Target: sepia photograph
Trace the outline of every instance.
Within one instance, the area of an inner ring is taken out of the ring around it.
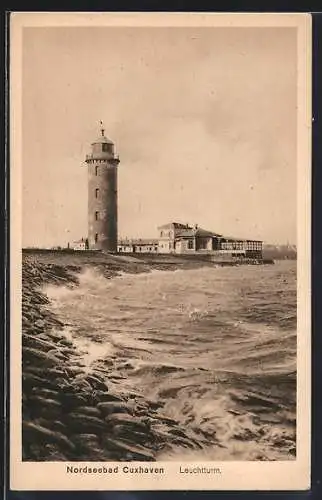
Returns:
[[[92,16],[60,14],[17,14],[11,20],[17,24],[18,70],[12,70],[12,92],[20,106],[11,103],[14,116],[12,184],[18,196],[12,195],[11,225],[16,229],[11,259],[16,275],[12,290],[15,317],[11,331],[12,394],[11,417],[15,425],[12,448],[17,461],[29,472],[34,464],[59,467],[65,482],[82,481],[74,489],[105,475],[109,480],[141,482],[180,489],[174,482],[182,479],[182,485],[226,488],[234,484],[233,478],[221,478],[232,464],[275,465],[298,474],[301,458],[304,485],[307,481],[309,434],[309,371],[307,367],[310,334],[309,293],[310,90],[308,68],[310,22],[307,16],[205,16],[208,22],[194,15],[152,15],[152,22],[144,15],[120,15],[120,22],[113,22],[113,15],[103,14],[101,25]],[[17,481],[36,487],[27,473]],[[60,488],[52,475],[47,479],[52,488]],[[251,484],[243,477],[238,487]],[[266,477],[264,486],[275,484]]]

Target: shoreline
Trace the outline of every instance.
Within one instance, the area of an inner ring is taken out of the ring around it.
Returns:
[[[23,254],[22,287],[22,373],[23,461],[155,461],[159,452],[163,454],[174,445],[193,450],[200,450],[201,445],[187,436],[178,422],[163,415],[161,405],[156,401],[148,401],[142,394],[126,393],[116,389],[115,381],[109,383],[110,367],[107,359],[102,366],[89,371],[85,366],[75,343],[66,337],[68,326],[61,322],[52,309],[50,300],[43,291],[46,285],[77,287],[79,282],[77,276],[89,266],[94,266],[108,280],[122,273],[140,274],[154,270],[167,270],[199,268],[209,264],[181,262],[175,267],[166,263],[152,265],[125,260],[116,262],[114,256],[95,256],[90,259],[76,258],[72,255],[73,264],[70,259],[57,259],[57,254],[41,256],[36,253]]]
[[[107,279],[124,275],[149,273],[155,271],[170,271],[222,267],[212,263],[178,258],[174,264],[170,256],[166,256],[162,263],[136,259],[100,253],[23,252],[22,281],[22,294],[23,402],[23,460],[38,461],[154,461],[172,454],[174,448],[185,453],[198,455],[207,446],[220,447],[216,437],[196,441],[179,422],[168,417],[163,410],[164,402],[147,400],[143,394],[121,388],[123,378],[114,365],[113,358],[99,358],[88,366],[77,338],[72,337],[68,323],[63,323],[53,308],[50,295],[46,295],[46,286],[74,288],[80,284],[81,274],[88,269],[94,270]]]
[[[187,268],[192,268],[204,266],[230,266],[253,265],[272,265],[276,262],[272,257],[263,255],[262,259],[247,257],[233,257],[223,255],[220,260],[210,253],[179,254],[173,253],[137,253],[127,252],[109,253],[102,250],[86,250],[82,251],[70,249],[44,249],[22,248],[22,255],[36,255],[40,258],[59,258],[65,260],[73,256],[77,260],[86,260],[106,262],[122,265],[127,262],[133,266],[139,266],[154,268],[157,266],[166,267],[177,266]],[[276,260],[290,260],[287,257]]]

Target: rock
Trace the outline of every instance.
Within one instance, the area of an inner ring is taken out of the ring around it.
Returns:
[[[63,337],[61,332],[58,332],[53,330],[49,332],[48,331],[47,336],[50,338],[55,342],[58,344],[56,345],[58,345],[60,341],[61,341]]]
[[[30,389],[30,391],[34,389],[35,388],[35,384],[38,385],[42,385],[44,382],[43,378],[37,375],[32,373],[24,372],[23,375],[23,390],[27,390]]]
[[[119,402],[123,402],[123,399],[119,396],[112,394],[109,391],[108,393],[106,388],[106,392],[104,391],[95,391],[95,399],[99,402],[107,402],[112,401]]]
[[[159,420],[167,424],[172,425],[178,425],[178,422],[175,420],[170,418],[163,415],[158,414],[157,417]]]
[[[55,420],[55,422],[54,420],[50,426],[49,424],[49,428],[52,428],[52,430],[56,430],[62,432],[62,433],[66,433],[67,429],[66,425],[64,424],[59,420]]]
[[[96,362],[104,365],[105,366],[101,367],[96,366],[95,369],[103,373],[107,373],[107,368],[114,366],[114,359],[107,358],[103,359],[100,359]]]
[[[87,375],[86,378],[86,380],[95,388],[93,389],[105,391],[109,389],[108,388],[105,382],[102,377],[97,376],[93,375]]]
[[[173,439],[173,436],[170,435],[167,430],[154,429],[154,437],[159,441],[167,443],[171,443]]]
[[[148,441],[153,437],[150,433],[146,433],[131,429],[128,425],[117,424],[113,426],[113,436],[124,439],[131,443],[137,443],[144,444]]]
[[[77,408],[77,414],[82,414],[92,416],[94,416],[98,418],[101,418],[101,413],[98,408],[87,406],[80,406],[78,407]]]
[[[27,443],[33,443],[39,439],[44,442],[56,443],[60,445],[64,448],[69,450],[73,450],[76,448],[71,441],[65,436],[61,433],[56,431],[52,431],[46,428],[31,422],[23,422],[23,441]]]
[[[122,380],[126,379],[126,377],[118,373],[114,372],[109,374],[109,378],[110,378],[114,380]]]
[[[87,432],[91,433],[100,432],[107,430],[107,425],[105,421],[93,416],[77,413],[76,408],[74,413],[69,413],[66,417],[66,421],[72,430],[81,433]]]
[[[35,327],[37,327],[42,330],[42,328],[43,330],[45,326],[45,322],[42,320],[39,319],[35,321],[34,326]]]
[[[234,415],[239,416],[241,415],[241,412],[236,410],[231,409],[226,411],[229,411],[227,412],[232,414]]]
[[[57,329],[62,330],[64,326],[64,324],[56,318],[51,314],[50,313],[50,317],[48,314],[47,321],[46,320],[48,326],[49,324],[53,329],[55,328],[59,328]],[[62,336],[62,334],[60,331],[60,336]]]
[[[47,352],[48,354],[53,355],[61,361],[63,362],[68,361],[70,361],[70,356],[66,353],[64,351],[65,348],[61,347],[62,348],[57,348],[55,345],[54,349],[51,350]],[[68,370],[68,366],[66,366],[65,369]]]
[[[44,398],[55,399],[53,398],[59,397],[59,393],[57,390],[45,388],[46,387],[33,387],[33,389],[32,393],[36,395],[40,396]]]
[[[172,440],[172,443],[176,444],[185,448],[192,448],[192,449],[196,447],[194,442],[191,441],[187,438],[174,438],[176,439]],[[201,447],[199,446],[198,446],[199,448]]]
[[[131,413],[131,412],[126,403],[122,402],[115,402],[111,401],[109,402],[103,402],[98,404],[97,406],[105,416],[112,415],[110,414],[117,413]]]
[[[65,435],[66,431],[66,426],[61,422],[57,420],[53,421],[53,419],[49,417],[39,416],[37,418],[33,420],[33,424],[34,423],[50,430],[53,431],[57,430],[58,431]]]
[[[28,334],[24,334],[22,338],[22,342],[24,346],[25,343],[28,347],[31,347],[37,349],[47,349],[47,351],[51,349],[56,349],[56,348],[55,344],[47,340],[47,341],[40,338],[39,337]]]
[[[46,353],[37,349],[28,347],[23,347],[23,352],[24,362],[28,362],[34,364],[45,364],[49,366],[54,366],[58,364],[59,363],[59,359],[52,355]]]
[[[97,454],[102,455],[102,450],[100,445],[98,436],[94,434],[82,433],[84,434],[75,434],[71,435],[71,439],[76,446],[78,451],[81,453],[86,453],[90,456],[97,455]]]
[[[49,399],[41,396],[39,395],[32,395],[29,397],[29,401],[33,404],[43,405],[49,407],[61,408],[61,403],[53,399]]]
[[[94,389],[86,379],[82,370],[82,373],[74,376],[73,378],[73,380],[75,388],[77,384],[77,387],[78,391],[82,391],[84,395],[85,394],[91,394],[91,396],[94,392]]]
[[[67,457],[59,450],[57,446],[55,446],[47,444],[45,447],[47,455],[42,459],[45,461],[66,461]]]
[[[103,448],[100,443],[100,439],[94,434],[75,434],[71,436],[71,439],[76,446],[77,450],[77,455],[79,459],[85,461],[90,460],[98,461],[115,460],[115,453],[109,452],[107,451],[105,445]]]
[[[161,403],[152,401],[148,401],[148,406],[149,404],[150,409],[155,410],[156,410],[162,407],[162,404]]]
[[[171,429],[170,428],[169,433],[174,435],[180,437],[186,438],[187,437],[185,432],[183,430],[179,429]]]
[[[66,377],[67,371],[66,373],[66,369],[64,365],[61,361],[56,358],[57,360],[57,367],[49,368],[47,369],[48,375],[54,376],[53,377],[53,378],[58,377],[62,377],[60,376]]]
[[[28,446],[28,458],[27,460],[37,461],[38,460],[44,461],[48,455],[47,451],[45,450],[45,446],[42,442],[42,444],[37,443],[33,443]]]
[[[132,429],[135,431],[147,432],[149,430],[148,426],[137,419],[136,418],[124,413],[114,413],[104,418],[108,421],[107,422],[113,424],[111,425],[123,424],[121,425],[126,426],[130,429]]]
[[[81,434],[73,434],[71,437],[73,441],[78,443],[78,442],[82,443],[86,442],[91,443],[95,443],[96,445],[99,443],[99,439],[97,435],[95,434],[83,433]]]
[[[22,323],[23,327],[24,327],[29,324],[29,320],[26,312],[23,307],[22,310]]]
[[[155,455],[152,451],[145,448],[139,445],[131,445],[119,439],[104,438],[104,442],[108,449],[118,451],[121,455],[121,460],[128,460],[151,461],[155,461]]]
[[[59,344],[69,347],[74,347],[74,346],[73,342],[65,338],[62,338],[59,342]]]
[[[30,396],[29,401],[30,399],[30,409],[31,413],[35,415],[40,415],[52,419],[56,418],[60,416],[62,411],[62,406],[58,401],[41,397],[42,396]]]
[[[70,409],[71,410],[75,408],[76,407],[83,406],[87,406],[86,403],[87,403],[87,399],[84,395],[76,393],[70,392],[62,392],[60,395],[60,400],[67,411]]]

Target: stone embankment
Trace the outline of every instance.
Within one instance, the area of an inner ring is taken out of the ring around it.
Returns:
[[[173,446],[180,446],[188,448],[201,448],[200,444],[187,436],[176,421],[163,416],[158,402],[149,401],[139,394],[128,394],[115,390],[115,385],[109,384],[109,364],[107,359],[102,365],[97,364],[90,370],[84,366],[82,358],[75,344],[66,337],[64,325],[53,312],[49,300],[42,290],[45,284],[63,285],[69,287],[75,287],[78,283],[77,274],[83,270],[82,262],[75,266],[67,262],[63,265],[54,263],[51,259],[28,255],[23,257],[22,296],[22,374],[23,460],[36,461],[127,461],[135,460],[154,461],[159,451],[164,451]],[[119,270],[105,264],[101,269],[107,278],[114,276]],[[131,272],[140,272],[148,270],[140,266]]]

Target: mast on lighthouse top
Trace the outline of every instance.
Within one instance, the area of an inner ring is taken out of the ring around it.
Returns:
[[[102,144],[102,143],[114,145],[113,141],[105,136],[105,129],[102,121],[100,121],[100,134],[98,138],[92,144],[92,145],[97,144]]]

